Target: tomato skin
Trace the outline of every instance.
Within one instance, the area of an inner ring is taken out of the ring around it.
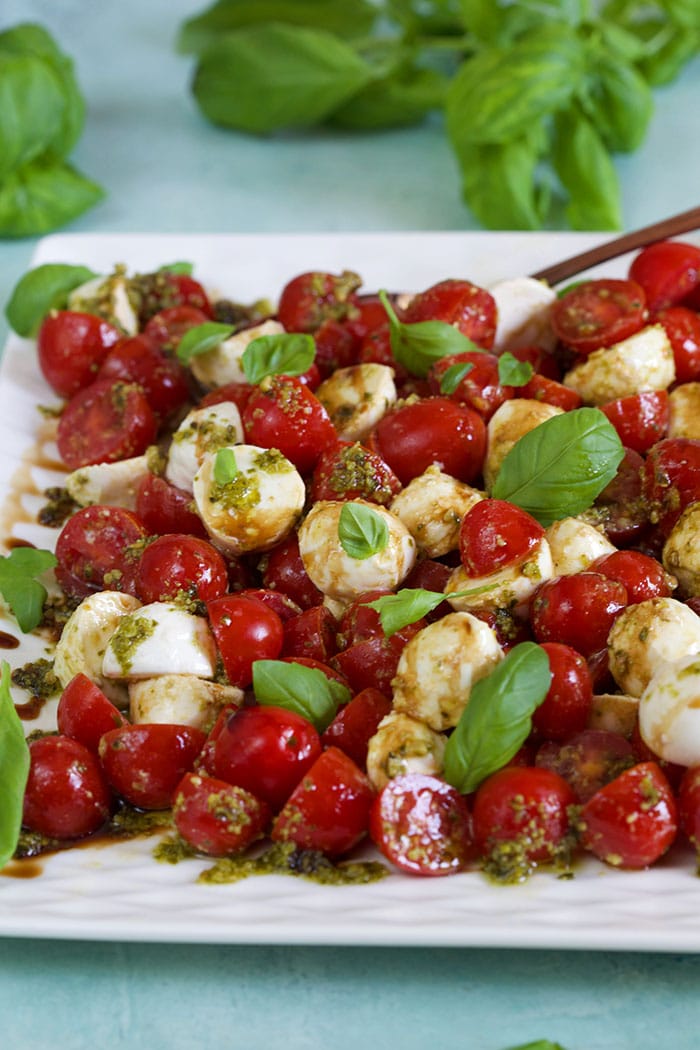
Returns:
[[[264,586],[284,593],[302,609],[310,608],[323,602],[323,595],[312,582],[307,573],[300,555],[297,533],[293,532],[264,555],[261,564]]]
[[[634,750],[630,742],[620,734],[605,730],[585,729],[561,742],[549,741],[540,746],[535,757],[535,764],[556,773],[568,782],[578,802],[586,802],[601,788],[616,778],[622,772],[636,763]]]
[[[187,843],[200,852],[215,857],[227,856],[244,850],[264,834],[272,815],[267,805],[242,788],[199,773],[187,772],[174,791],[173,816],[178,833]]]
[[[123,726],[112,730],[102,736],[99,746],[99,755],[108,780],[115,792],[133,806],[147,810],[168,809],[172,804],[174,793],[183,775],[192,768],[206,741],[206,734],[197,728],[188,725],[143,723]]]
[[[518,388],[515,396],[528,399],[536,400],[553,405],[566,411],[571,411],[581,406],[583,401],[579,394],[555,380],[535,373],[527,383]]]
[[[691,503],[700,500],[700,441],[687,438],[667,438],[657,443],[650,451],[642,467],[642,492],[647,503],[650,507],[652,520],[658,521],[660,532],[667,537],[684,509]]]
[[[615,619],[628,603],[627,593],[623,584],[616,580],[611,580],[599,573],[588,571],[569,576],[558,577],[545,581],[540,585],[530,601],[530,620],[535,639],[539,642],[559,642],[570,646],[586,656],[598,651],[606,645],[609,632]]]
[[[378,690],[372,687],[368,687],[355,695],[348,703],[341,707],[334,719],[321,736],[321,741],[324,747],[335,746],[349,756],[361,770],[365,770],[369,740],[375,734],[380,721],[393,710],[391,701]]]
[[[473,857],[470,813],[465,800],[454,787],[435,777],[421,774],[407,774],[390,780],[379,793],[372,806],[369,829],[372,840],[388,860],[403,871],[413,875],[428,876],[445,876],[464,870]]]
[[[44,319],[37,337],[38,364],[44,377],[55,393],[64,398],[70,398],[94,381],[101,363],[111,348],[122,337],[116,328],[95,315],[66,310],[52,312]]]
[[[281,654],[284,638],[284,628],[279,616],[266,604],[258,600],[237,595],[225,595],[207,603],[207,615],[230,683],[245,689],[252,683],[252,664],[260,659],[275,659]]]
[[[187,331],[208,321],[211,316],[195,306],[182,305],[166,308],[153,315],[146,324],[143,333],[150,342],[161,350],[171,354],[175,352],[180,341]]]
[[[642,456],[633,450],[626,447],[624,457],[619,466],[616,475],[599,496],[594,505],[603,510],[602,527],[608,539],[616,546],[625,546],[640,540],[650,527],[647,507],[642,495],[641,471],[644,464]]]
[[[242,413],[242,420],[247,442],[266,448],[276,448],[291,461],[302,475],[309,475],[313,470],[323,450],[337,441],[337,434],[325,408],[308,387],[293,376],[271,376],[263,381],[249,399]]]
[[[331,666],[345,676],[353,692],[357,693],[368,687],[375,687],[390,698],[392,694],[391,683],[396,674],[399,659],[405,646],[413,635],[426,624],[422,620],[401,629],[389,638],[381,636],[369,637],[353,644],[341,652],[337,653],[331,660]]]
[[[342,855],[354,847],[368,833],[369,813],[375,794],[367,777],[347,755],[332,745],[319,756],[293,791],[273,823],[271,838],[275,841],[291,841],[303,849],[316,849],[333,856]]]
[[[59,453],[67,468],[72,471],[91,464],[117,461],[142,454],[156,438],[156,422],[154,414],[140,385],[100,378],[77,393],[68,403],[59,420],[56,439]]]
[[[237,592],[241,597],[254,599],[260,601],[274,611],[279,617],[283,624],[297,615],[301,612],[300,607],[283,593],[272,589],[250,587]]]
[[[473,505],[464,517],[460,526],[459,545],[462,564],[469,576],[478,577],[489,575],[507,566],[519,563],[540,543],[545,534],[542,526],[529,514],[515,505],[506,501],[494,499],[484,499]]]
[[[336,638],[337,622],[328,609],[323,604],[299,613],[284,624],[284,641],[282,651],[286,657],[303,656],[327,663],[337,650]]]
[[[65,592],[71,596],[82,598],[103,589],[121,590],[134,595],[137,558],[131,558],[128,548],[147,537],[146,529],[136,514],[123,508],[99,505],[91,505],[76,512],[63,526],[56,544],[56,555],[58,562],[55,572],[56,578]]]
[[[615,428],[623,444],[641,454],[645,454],[655,444],[667,435],[670,416],[669,399],[667,391],[646,391],[613,401],[601,406],[600,409]]]
[[[409,323],[436,320],[451,324],[480,347],[487,350],[491,349],[495,338],[497,314],[495,299],[488,291],[465,280],[447,279],[433,285],[412,298],[404,312],[404,322]]]
[[[549,740],[562,741],[574,734],[585,729],[593,701],[593,691],[591,678],[586,661],[582,655],[569,646],[558,643],[544,643],[541,647],[546,653],[549,661],[552,680],[547,694],[532,716],[533,727]]]
[[[696,849],[700,849],[700,767],[694,766],[685,770],[680,783],[678,791],[679,823],[682,830],[691,843]]]
[[[314,362],[319,371],[320,378],[326,379],[336,370],[348,367],[355,364],[360,344],[360,338],[357,333],[350,328],[347,323],[331,317],[325,319],[314,333],[314,339],[316,347]],[[382,307],[383,316],[386,321],[386,315]]]
[[[30,769],[24,797],[23,824],[29,829],[59,840],[78,839],[95,832],[109,819],[112,803],[112,798],[109,786],[96,756],[82,744],[65,735],[43,737],[29,743]]]
[[[358,442],[339,442],[322,452],[315,467],[311,480],[309,497],[312,502],[323,500],[351,500],[361,499],[383,505],[391,502],[401,489],[401,484],[392,470],[377,454],[366,449]]]
[[[700,248],[694,245],[673,241],[661,241],[645,247],[632,261],[629,272],[631,278],[644,288],[650,310],[657,311],[679,303],[700,284]]]
[[[182,306],[194,307],[204,313],[207,319],[211,319],[213,312],[209,299],[202,285],[189,275],[172,273],[164,270],[141,276],[140,281],[141,302],[139,308],[139,321],[144,327],[153,316],[167,309]]]
[[[120,340],[109,352],[103,361],[98,374],[99,379],[137,383],[141,387],[156,418],[161,421],[173,415],[188,400],[189,390],[186,372],[180,362],[164,353],[143,334]]]
[[[57,709],[57,727],[60,734],[79,742],[94,754],[98,753],[100,739],[106,732],[127,724],[126,718],[105,695],[86,675],[79,673],[64,687]]]
[[[648,867],[663,855],[674,841],[678,828],[677,806],[670,785],[656,762],[643,762],[624,772],[592,796],[584,806],[580,816],[581,838],[583,845],[600,859],[613,866],[635,869]]]
[[[484,420],[488,421],[497,409],[508,399],[514,396],[515,388],[501,384],[499,378],[498,359],[496,355],[484,352],[467,352],[448,355],[435,362],[431,367],[428,374],[428,381],[431,393],[435,395],[441,395],[441,382],[445,373],[450,367],[460,364],[470,364],[470,369],[449,397],[458,402],[469,406],[481,415]]]
[[[665,329],[673,350],[677,384],[700,380],[700,317],[696,311],[683,306],[672,306],[658,312],[653,321],[660,323]]]
[[[228,572],[226,564],[218,550],[205,540],[185,534],[171,533],[158,537],[146,547],[140,557],[136,571],[135,587],[137,596],[145,604],[174,598],[183,592],[200,601],[207,602],[223,595],[228,590]]]
[[[632,335],[643,327],[647,316],[647,304],[644,289],[633,280],[609,279],[598,279],[578,283],[554,303],[551,316],[551,325],[558,339],[581,355],[587,355],[598,349],[610,346]]]
[[[361,280],[357,274],[345,270],[340,276],[321,271],[312,271],[299,274],[286,284],[279,298],[277,318],[287,332],[315,332],[328,317],[338,320],[353,316],[356,290],[361,286]]]
[[[217,388],[210,391],[201,398],[197,405],[198,409],[229,401],[234,402],[242,413],[248,401],[256,388],[251,384],[240,382],[233,382]]]
[[[589,567],[591,571],[600,573],[611,579],[617,580],[625,586],[629,604],[634,604],[653,598],[671,596],[672,592],[668,577],[661,563],[655,559],[638,551],[616,551],[596,559]]]
[[[243,708],[231,715],[217,737],[214,752],[214,773],[220,779],[244,788],[266,803],[273,812],[278,812],[322,752],[319,734],[310,722],[293,712],[271,705]]]
[[[191,494],[172,485],[163,478],[153,474],[147,474],[139,484],[136,495],[136,512],[149,533],[153,535],[160,535],[168,533],[183,533],[206,539],[208,534],[199,516],[192,510],[193,500]]]

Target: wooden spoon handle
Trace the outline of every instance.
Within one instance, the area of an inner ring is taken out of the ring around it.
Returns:
[[[685,212],[619,237],[536,272],[530,276],[554,285],[591,267],[615,257],[648,245],[654,242],[666,239],[700,228],[700,207],[696,207]]]

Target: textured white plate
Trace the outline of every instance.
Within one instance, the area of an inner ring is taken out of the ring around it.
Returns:
[[[153,839],[119,844],[88,846],[38,861],[39,877],[0,877],[0,935],[145,941],[305,944],[425,945],[700,951],[700,886],[690,852],[679,849],[649,872],[619,872],[592,861],[581,862],[570,881],[542,872],[520,887],[494,887],[476,872],[443,879],[416,879],[398,874],[364,887],[325,887],[289,877],[267,876],[221,886],[197,885],[195,879],[207,862],[191,861],[172,867],[152,861]],[[40,246],[33,263],[74,261],[107,272],[117,261],[142,272],[176,260],[191,260],[204,284],[241,301],[276,295],[285,281],[302,270],[351,268],[364,275],[366,287],[416,290],[446,276],[464,276],[483,284],[529,272],[590,246],[601,238],[593,234],[405,234],[251,235],[65,235],[48,238]],[[56,479],[50,469],[29,467],[39,425],[36,403],[56,403],[37,372],[32,343],[10,338],[0,372],[0,487],[7,511],[0,539],[6,537],[12,520],[15,534],[47,547],[53,535],[30,522],[42,500],[38,494]],[[43,645],[35,639],[24,639],[20,649],[5,653],[14,667],[42,654]],[[626,259],[595,271],[623,275]],[[18,487],[26,494],[30,476],[38,493],[17,498]],[[17,633],[15,624],[0,620],[0,628]],[[50,708],[40,724],[51,718]]]

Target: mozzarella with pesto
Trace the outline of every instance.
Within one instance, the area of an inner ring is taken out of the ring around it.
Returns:
[[[165,478],[173,485],[188,492],[192,492],[194,478],[206,455],[244,441],[244,435],[239,409],[234,402],[225,402],[190,411],[173,435],[168,451]]]
[[[377,363],[365,363],[337,370],[314,391],[333,422],[340,440],[355,441],[362,440],[376,425],[397,398],[393,368]]]
[[[130,283],[125,271],[119,268],[113,273],[106,276],[98,276],[89,280],[72,291],[68,297],[67,307],[69,310],[96,314],[119,329],[127,336],[137,335],[139,328],[139,319],[130,294]]]
[[[64,487],[73,500],[81,506],[93,505],[97,504],[121,507],[135,511],[138,488],[143,479],[149,475],[149,458],[146,454],[139,456],[113,462],[108,462],[86,466],[72,472],[65,478]]]
[[[122,616],[108,642],[102,663],[102,673],[105,678],[136,679],[168,674],[189,674],[204,678],[213,678],[216,665],[216,646],[208,624],[203,617],[197,616],[172,603],[156,602],[142,606]]]
[[[687,596],[700,596],[700,502],[695,502],[686,507],[671,531],[663,548],[662,557],[664,568],[676,578],[683,594]]]
[[[652,677],[641,696],[639,704],[639,729],[643,740],[660,759],[686,766],[700,765],[700,658],[696,655],[690,655],[678,661],[665,664]]]
[[[422,474],[415,478],[394,498],[389,508],[404,524],[415,540],[419,555],[428,558],[438,558],[457,548],[459,544],[459,534],[462,519],[475,503],[483,499],[482,493],[442,471],[436,464],[432,464]]]
[[[551,551],[554,576],[572,575],[587,570],[593,561],[607,554],[614,553],[617,549],[602,532],[586,522],[574,517],[568,517],[555,522],[546,529],[546,537]]]
[[[220,710],[227,705],[241,706],[244,698],[243,691],[235,686],[221,684],[186,673],[182,674],[165,674],[151,678],[130,681],[128,687],[130,720],[134,723],[163,723],[188,725],[207,731],[212,727]]]
[[[376,732],[369,742],[367,760],[367,776],[377,792],[395,777],[413,773],[438,776],[443,772],[446,737],[432,729],[422,721],[400,712],[390,712],[380,723]]]
[[[275,320],[268,320],[255,326],[241,330],[212,349],[201,354],[194,355],[190,362],[191,371],[200,383],[207,388],[215,388],[235,382],[244,383],[248,382],[242,364],[243,354],[251,342],[260,337],[284,334],[284,327]]]
[[[672,348],[665,330],[661,324],[648,326],[626,339],[610,347],[595,351],[582,362],[576,365],[564,376],[563,383],[580,395],[585,404],[599,406],[611,401],[647,391],[666,390],[675,380],[675,362]]]
[[[621,690],[631,696],[640,697],[653,676],[665,665],[700,652],[700,618],[687,606],[674,598],[661,597],[644,601],[628,607],[617,617],[608,635],[608,651],[610,671]]]
[[[457,611],[506,609],[513,612],[526,604],[542,582],[554,575],[551,552],[546,538],[542,537],[521,561],[510,564],[491,574],[477,577],[468,575],[463,566],[455,567],[445,586],[445,596],[452,607]],[[474,592],[459,597],[460,592]]]

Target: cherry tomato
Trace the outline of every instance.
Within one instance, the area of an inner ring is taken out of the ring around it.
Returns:
[[[600,859],[614,866],[634,869],[648,867],[663,855],[675,839],[678,827],[677,807],[670,785],[658,765],[653,762],[645,762],[628,769],[602,788],[585,803],[580,816],[581,840],[583,845]]]
[[[187,772],[176,788],[173,805],[173,817],[178,832],[185,841],[199,852],[218,857],[234,854],[245,849],[264,834],[271,817],[270,811],[267,805],[242,788],[199,773]]]
[[[368,687],[355,695],[348,703],[341,707],[334,719],[321,736],[321,741],[324,747],[334,745],[350,757],[360,769],[365,770],[369,740],[376,732],[380,722],[392,709],[391,701],[376,688]]]
[[[55,571],[56,579],[69,596],[82,598],[101,589],[121,590],[131,594],[135,594],[135,577],[139,554],[129,549],[147,537],[147,531],[136,514],[123,508],[98,505],[92,505],[77,511],[63,526],[56,544],[56,556],[59,561]]]
[[[144,334],[132,337],[120,340],[108,353],[99,370],[98,378],[136,383],[142,388],[154,414],[161,421],[171,416],[188,401],[189,391],[186,373],[183,367],[175,358],[168,356],[151,342]]]
[[[175,791],[184,774],[192,768],[206,740],[206,734],[193,726],[170,724],[144,724],[125,725],[112,730],[102,736],[99,747],[99,755],[108,780],[114,790],[130,804],[145,810],[165,809],[171,806]]]
[[[533,726],[545,737],[551,740],[563,741],[572,735],[585,729],[593,702],[593,692],[591,678],[586,661],[581,654],[569,646],[558,643],[544,643],[541,647],[548,655],[551,677],[551,684],[545,697],[532,716]]]
[[[284,637],[283,625],[278,615],[265,603],[238,595],[225,595],[207,603],[207,611],[211,628],[230,683],[245,689],[252,683],[252,664],[260,659],[276,659],[281,653]]]
[[[700,380],[700,317],[696,311],[683,306],[673,306],[660,311],[654,316],[654,321],[661,324],[665,330],[673,350],[677,383],[682,383]]]
[[[215,388],[203,396],[196,407],[202,408],[228,401],[234,402],[242,414],[248,401],[256,388],[251,384],[240,382],[232,382],[221,387]]]
[[[480,414],[487,421],[504,402],[514,396],[514,388],[500,384],[498,360],[496,355],[484,352],[464,352],[443,357],[432,365],[428,374],[428,381],[431,393],[437,395],[442,393],[441,386],[445,372],[450,368],[457,365],[469,365],[469,370],[456,387],[448,396],[459,403],[466,404]]]
[[[647,316],[647,305],[644,290],[635,280],[597,279],[576,284],[556,301],[552,309],[551,324],[556,335],[566,345],[582,355],[587,355],[598,349],[610,346],[632,335],[643,327]]]
[[[562,742],[547,741],[539,748],[535,760],[536,765],[554,772],[567,781],[579,802],[585,802],[606,784],[613,780],[622,772],[635,764],[634,750],[630,742],[620,734],[605,730],[585,729]]]
[[[241,597],[255,599],[272,609],[279,617],[283,624],[295,617],[303,610],[285,594],[276,590],[264,588],[245,588],[238,592]]]
[[[172,485],[163,478],[149,473],[142,478],[136,491],[136,512],[150,534],[157,535],[168,533],[186,533],[202,538],[207,538],[206,530],[200,518],[193,509],[193,499],[191,494]]]
[[[609,579],[601,574],[589,571],[543,581],[537,589],[530,603],[530,622],[537,642],[558,642],[569,645],[585,656],[602,649],[606,645],[609,632],[615,619],[628,604],[626,588],[619,581]]]
[[[312,607],[321,603],[323,599],[323,595],[309,578],[300,555],[297,534],[293,532],[263,556],[261,563],[264,586],[284,593],[303,609]]]
[[[602,528],[609,540],[616,546],[624,546],[640,540],[648,531],[650,527],[648,508],[642,496],[641,470],[644,461],[640,454],[631,449],[627,448],[616,475],[595,500],[595,507],[600,515]]]
[[[167,308],[152,316],[146,324],[143,334],[150,342],[161,350],[171,354],[175,352],[183,336],[192,328],[207,322],[210,318],[208,314],[194,306],[182,305]]]
[[[242,420],[247,442],[266,448],[276,448],[292,462],[302,475],[307,475],[311,473],[324,449],[337,441],[337,434],[326,410],[310,389],[293,376],[271,376],[263,381],[247,402],[242,414]]]
[[[390,327],[387,319],[383,325],[368,333],[362,342],[358,355],[358,363],[374,363],[386,365],[394,370],[394,378],[398,386],[409,379],[409,374],[406,368],[394,359],[391,346]]]
[[[535,374],[558,382],[562,377],[562,371],[559,366],[555,354],[539,346],[531,345],[520,347],[515,347],[510,351],[517,360],[531,364]]]
[[[522,562],[544,537],[544,529],[531,515],[513,504],[503,500],[485,499],[474,504],[463,518],[460,528],[459,545],[462,564],[469,576],[477,577],[489,575],[507,566]]]
[[[696,849],[700,848],[700,767],[693,766],[686,769],[681,780],[678,792],[679,821],[681,829]]]
[[[319,734],[311,723],[296,713],[274,706],[258,706],[240,709],[230,717],[217,737],[214,756],[214,775],[227,782],[241,786],[269,805],[277,813],[322,752]]]
[[[625,586],[629,604],[635,604],[653,598],[670,596],[672,592],[668,576],[660,562],[638,551],[616,551],[610,554],[604,555],[595,560],[589,567],[591,571],[603,574],[607,578],[617,580]]]
[[[72,311],[50,312],[43,322],[37,338],[38,363],[44,378],[56,393],[63,398],[70,398],[95,380],[100,365],[112,346],[120,339],[120,333],[116,328],[95,315]]]
[[[103,826],[110,816],[112,801],[110,789],[96,756],[82,744],[66,736],[44,736],[29,743],[30,767],[24,796],[23,821],[25,827],[54,839],[65,840],[80,838],[93,833]]]
[[[390,862],[409,874],[425,876],[443,876],[464,870],[473,856],[470,815],[465,800],[454,787],[435,777],[421,774],[406,774],[390,780],[375,799],[370,815],[370,836],[379,849]]]
[[[82,390],[69,401],[60,418],[56,438],[59,453],[68,470],[74,470],[92,464],[122,460],[142,454],[156,438],[156,422],[154,414],[140,385],[101,378]]]
[[[203,312],[209,320],[212,316],[212,308],[207,295],[202,285],[188,274],[176,274],[163,269],[154,273],[142,275],[139,280],[139,288],[141,299],[139,309],[139,319],[143,327],[156,314],[173,307],[184,306],[194,307]]]
[[[358,442],[339,442],[322,452],[315,467],[311,481],[309,497],[312,502],[323,500],[351,500],[361,499],[383,505],[391,502],[401,489],[401,484],[395,474],[379,455],[366,449]]]
[[[490,349],[494,343],[496,328],[496,302],[488,291],[465,280],[448,279],[440,282],[413,297],[404,311],[404,322],[409,323],[436,320],[453,325],[481,348]]]
[[[700,501],[700,441],[679,437],[664,439],[651,449],[644,463],[642,471],[642,491],[649,507],[652,520],[657,522],[664,537],[668,535],[684,509],[691,503]]]
[[[370,808],[374,799],[374,792],[367,777],[343,751],[331,746],[319,756],[296,787],[274,821],[271,836],[274,841],[291,841],[303,849],[316,849],[333,856],[344,854],[354,847],[367,833]]]
[[[79,672],[64,688],[57,709],[57,726],[59,733],[77,741],[94,753],[98,753],[99,742],[104,733],[128,723],[126,718],[111,702],[97,685],[85,675]]]
[[[700,284],[700,248],[694,245],[672,241],[661,241],[646,247],[635,257],[630,267],[630,277],[644,288],[650,310],[657,311],[679,303]]]
[[[228,587],[228,573],[225,561],[217,549],[205,540],[184,534],[171,533],[158,537],[145,548],[139,560],[136,570],[136,593],[142,602],[148,603],[166,600],[184,593],[189,598],[207,602],[224,595]]]
[[[347,271],[338,276],[322,271],[301,273],[286,284],[279,298],[277,318],[288,332],[315,332],[328,317],[339,321],[354,314],[355,291],[360,287],[361,281],[357,274]]]
[[[356,331],[352,330],[346,322],[342,322],[332,317],[328,317],[321,324],[314,334],[314,340],[316,347],[314,362],[318,369],[321,377],[325,379],[338,369],[349,367],[355,364],[360,344],[360,338]],[[383,319],[386,320],[386,315],[382,306]]]
[[[391,683],[396,674],[399,659],[405,646],[413,635],[425,625],[425,621],[418,621],[395,633],[389,638],[378,636],[366,638],[337,653],[331,660],[331,666],[342,673],[348,681],[353,692],[357,693],[370,686],[375,687],[388,696],[392,695]]]
[[[670,419],[669,399],[666,391],[646,391],[619,399],[600,406],[601,410],[615,428],[623,444],[641,454],[645,454],[655,444],[666,436]]]
[[[287,656],[306,656],[327,663],[337,650],[336,637],[337,623],[330,611],[322,604],[299,613],[284,624],[284,639],[282,652]]]
[[[385,638],[379,614],[369,603],[393,593],[388,590],[376,589],[359,595],[354,601],[349,604],[343,613],[339,625],[338,640],[340,648],[347,648],[356,643],[371,638]]]
[[[534,374],[527,383],[517,389],[516,393],[517,397],[540,401],[544,403],[553,405],[565,411],[571,411],[581,406],[583,401],[579,394],[557,381],[539,374]]]
[[[448,580],[453,572],[452,568],[443,562],[433,559],[424,559],[417,562],[402,584],[403,589],[418,588],[440,592],[444,591]],[[426,623],[434,622],[453,610],[446,600],[425,616]]]

